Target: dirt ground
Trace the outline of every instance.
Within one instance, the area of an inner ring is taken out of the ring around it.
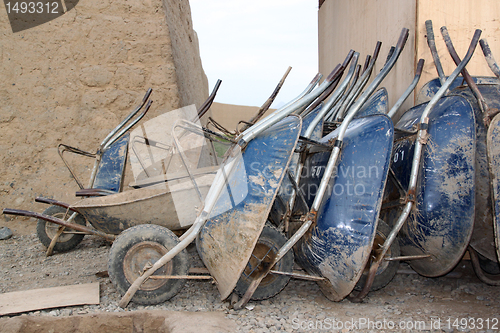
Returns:
[[[469,261],[464,260],[448,275],[438,278],[426,278],[418,275],[406,264],[401,265],[399,272],[390,284],[383,289],[369,294],[364,303],[358,304],[345,300],[338,303],[331,302],[324,297],[315,282],[292,280],[282,292],[273,298],[258,302],[250,302],[247,308],[240,311],[230,309],[228,302],[222,300],[214,284],[204,281],[188,281],[184,289],[170,301],[154,306],[143,306],[132,303],[125,309],[118,308],[117,304],[121,297],[105,274],[110,243],[93,236],[87,236],[77,248],[67,253],[57,253],[50,257],[45,257],[45,249],[34,234],[35,220],[23,221],[18,219],[0,223],[14,230],[14,237],[0,242],[0,293],[93,282],[100,282],[100,304],[34,311],[19,315],[0,317],[0,331],[7,332],[183,332],[199,331],[210,332],[277,332],[326,331],[397,332],[401,331],[444,332],[494,332],[500,328],[499,288],[486,285],[478,280],[473,271]],[[188,248],[193,266],[202,265],[193,245]]]

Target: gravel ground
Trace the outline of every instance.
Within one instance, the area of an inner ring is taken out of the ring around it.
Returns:
[[[223,312],[226,318],[234,322],[240,332],[336,331],[341,332],[356,331],[369,332],[394,331],[493,332],[500,329],[500,309],[499,298],[500,288],[485,285],[476,278],[468,261],[462,261],[451,274],[440,278],[425,278],[414,273],[407,264],[402,264],[400,271],[389,285],[380,291],[370,293],[364,303],[356,304],[347,300],[337,303],[330,302],[321,293],[316,283],[292,279],[285,289],[274,298],[258,302],[250,302],[245,310],[235,311],[230,308],[228,302],[222,301],[214,284],[206,281],[188,281],[183,291],[169,301],[155,306],[143,306],[132,303],[125,309],[116,307],[120,297],[108,277],[99,272],[105,272],[110,244],[96,237],[86,236],[83,242],[74,250],[66,253],[57,253],[50,257],[45,257],[45,249],[34,234],[16,236],[0,242],[0,271],[3,277],[0,282],[0,293],[91,282],[100,282],[100,305],[82,306],[28,312],[27,316],[48,316],[57,317],[112,312],[125,312],[141,310],[168,310],[196,312]],[[200,266],[201,262],[193,245],[187,249],[191,255],[192,266]]]

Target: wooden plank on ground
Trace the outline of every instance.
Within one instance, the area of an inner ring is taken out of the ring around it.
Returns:
[[[99,304],[99,283],[89,283],[85,284],[37,289],[0,294],[0,315],[12,314],[51,308],[64,307],[68,306],[83,305]]]

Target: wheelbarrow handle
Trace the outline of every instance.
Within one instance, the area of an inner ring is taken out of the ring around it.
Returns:
[[[284,83],[284,82],[292,68],[290,65],[270,96],[259,109],[255,115],[247,122],[244,122],[245,124],[240,131],[237,128],[237,132],[242,132],[257,122],[268,110],[278,94],[282,87]]]
[[[100,146],[101,148],[105,146],[117,132],[121,130],[125,125],[128,122],[141,110],[148,100],[152,92],[152,88],[149,88],[142,100],[141,104],[134,109],[118,126],[113,129],[102,142]]]
[[[354,74],[359,56],[359,52],[349,52],[348,56],[349,62],[352,58],[353,60],[345,78],[340,85],[338,89],[334,92],[330,98],[325,104],[321,110],[316,117],[315,117],[306,130],[304,137],[310,139],[317,125],[325,116],[330,110],[338,101],[342,96],[348,85],[351,79]],[[345,64],[348,63],[346,58]]]
[[[218,79],[210,95],[207,99],[197,111],[197,117],[190,122],[193,122],[197,120],[197,119],[201,119],[210,108],[214,100],[220,86],[222,82],[222,80]]]
[[[150,107],[152,103],[151,99],[147,104],[143,112],[133,120],[124,128],[117,134],[106,143],[102,148],[102,152],[106,151],[109,147],[121,137],[133,126],[143,118],[149,110]]]
[[[479,106],[483,114],[488,114],[489,108],[485,100],[473,79],[465,67],[464,67],[461,73],[467,84],[476,98]],[[454,47],[448,32],[446,26],[442,26],[441,31],[442,35],[451,57],[457,66],[460,64],[461,60],[458,55]]]
[[[67,222],[61,219],[51,216],[30,211],[5,208],[3,210],[3,214],[8,215],[31,217],[44,220],[53,223],[63,226],[67,228],[76,230],[82,232],[91,234],[102,237],[113,242],[116,237],[112,235],[74,223]]]
[[[338,75],[335,80],[333,84],[326,90],[311,104],[307,107],[301,115],[304,117],[316,108],[317,106],[328,98],[336,88],[340,81],[342,76]],[[358,63],[357,62],[359,55],[360,54],[351,49],[348,53],[342,65],[343,72],[347,67],[353,58],[354,56],[354,62]],[[346,88],[341,85],[338,90],[341,95]],[[332,97],[329,97],[333,104],[337,98]],[[350,69],[347,75],[349,77],[350,73],[351,75]],[[351,68],[353,67],[351,63]]]
[[[443,85],[446,79],[445,77],[437,50],[435,42],[434,32],[433,31],[432,20],[428,20],[425,22],[427,37],[427,42],[433,58],[434,62],[438,75],[441,85]]]
[[[482,38],[479,42],[486,60],[492,72],[500,79],[500,69],[492,54],[491,50],[488,43],[486,39]]]
[[[77,212],[74,208],[70,207],[70,204],[55,200],[50,198],[40,197],[36,197],[35,200],[35,202],[41,203],[58,206],[62,207],[66,209],[69,209],[74,212]]]
[[[387,114],[391,119],[396,113],[404,102],[415,88],[421,76],[422,71],[424,63],[424,59],[419,59],[419,61],[417,65],[416,72],[413,80],[406,90],[405,91],[391,109]]]

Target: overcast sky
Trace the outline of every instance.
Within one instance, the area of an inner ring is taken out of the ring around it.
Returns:
[[[251,1],[235,0],[190,0],[193,24],[199,39],[202,64],[209,81],[209,90],[211,91],[217,79],[222,79],[222,84],[216,97],[215,102],[244,105],[261,106],[267,99],[289,66],[293,67],[272,107],[278,107],[288,102],[302,91],[318,71],[317,21],[318,1],[310,0],[255,0]]]

